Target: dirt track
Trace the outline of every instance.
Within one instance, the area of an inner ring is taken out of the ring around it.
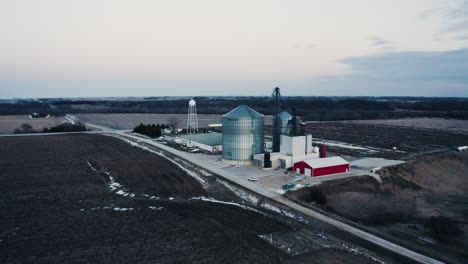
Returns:
[[[0,253],[3,263],[219,263],[295,263],[307,259],[320,262],[327,261],[331,263],[338,262],[342,259],[351,259],[356,263],[373,262],[369,258],[342,250],[334,250],[334,257],[321,253],[320,249],[313,250],[299,258],[291,257],[258,237],[258,235],[281,232],[289,232],[296,224],[275,220],[276,218],[235,206],[187,199],[191,197],[205,196],[239,202],[239,198],[216,181],[214,177],[204,177],[209,187],[204,186],[173,164],[158,156],[130,146],[114,138],[95,135],[76,134],[40,137],[0,138],[0,190],[2,194],[0,202]]]

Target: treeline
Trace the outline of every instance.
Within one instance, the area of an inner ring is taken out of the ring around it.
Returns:
[[[68,132],[76,132],[87,131],[87,130],[84,124],[78,123],[73,124],[69,123],[64,123],[49,128],[45,128],[42,130],[36,130],[29,124],[24,124],[14,130],[15,135],[16,134],[22,134],[41,133],[47,133]]]
[[[163,136],[162,135],[162,130],[163,130],[170,127],[164,124],[150,124],[144,125],[143,123],[139,123],[141,124],[139,125],[133,129],[133,132],[145,135],[149,137],[155,138]]]
[[[296,108],[299,115],[310,121],[327,120],[381,119],[411,117],[432,117],[468,119],[468,98],[436,98],[414,97],[283,97],[284,102],[291,108]],[[152,113],[185,114],[187,110],[188,98],[149,97],[141,100],[112,100],[108,99],[100,100],[41,99],[40,101],[21,100],[13,102],[0,102],[0,115],[28,114],[34,112],[55,115],[61,115],[69,113]],[[274,112],[274,103],[269,97],[196,97],[198,114],[224,114],[241,104],[246,104],[263,114],[270,115]]]

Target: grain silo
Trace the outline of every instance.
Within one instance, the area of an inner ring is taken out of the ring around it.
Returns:
[[[223,137],[222,135],[223,147],[223,162],[225,163],[237,165],[250,165],[254,154],[264,153],[264,116],[249,107],[245,105],[241,105],[222,116]]]
[[[283,111],[274,116],[273,121],[272,135],[273,137],[273,152],[279,152],[280,150],[280,141],[281,135],[285,135],[290,136],[292,135],[292,119],[293,119],[292,115],[285,111]]]

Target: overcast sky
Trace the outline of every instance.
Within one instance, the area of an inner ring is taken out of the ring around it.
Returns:
[[[25,97],[63,97],[193,95],[268,95],[275,86],[281,87],[284,95],[368,95],[453,96],[468,97],[468,1],[454,0],[355,0],[351,1],[323,0],[169,0],[0,0],[0,98]]]

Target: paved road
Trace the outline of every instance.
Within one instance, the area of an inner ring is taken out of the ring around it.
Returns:
[[[231,172],[219,168],[207,162],[198,156],[177,150],[160,143],[118,131],[113,132],[109,131],[111,135],[118,135],[127,139],[137,140],[157,147],[182,158],[218,175],[234,182],[256,193],[270,198],[284,205],[311,217],[318,219],[338,228],[377,245],[395,253],[406,257],[412,260],[422,263],[431,263],[438,264],[443,262],[434,259],[423,255],[383,239],[364,231],[351,226],[293,202],[274,192],[238,176]]]
[[[309,216],[320,220],[363,239],[373,243],[379,246],[395,253],[406,257],[412,260],[422,263],[431,263],[438,264],[443,262],[434,259],[423,255],[393,243],[361,230],[305,207],[293,202],[274,192],[242,178],[231,172],[227,171],[208,163],[199,156],[177,150],[152,140],[128,134],[123,131],[115,130],[90,124],[85,125],[101,129],[101,131],[95,131],[91,133],[99,133],[122,137],[137,143],[143,142],[161,149],[178,156],[203,168],[240,185],[256,193],[270,198],[286,206]],[[4,136],[28,136],[51,135],[64,134],[62,133],[57,133],[41,134],[9,135],[1,135]],[[89,133],[91,132],[77,132],[80,133]]]

